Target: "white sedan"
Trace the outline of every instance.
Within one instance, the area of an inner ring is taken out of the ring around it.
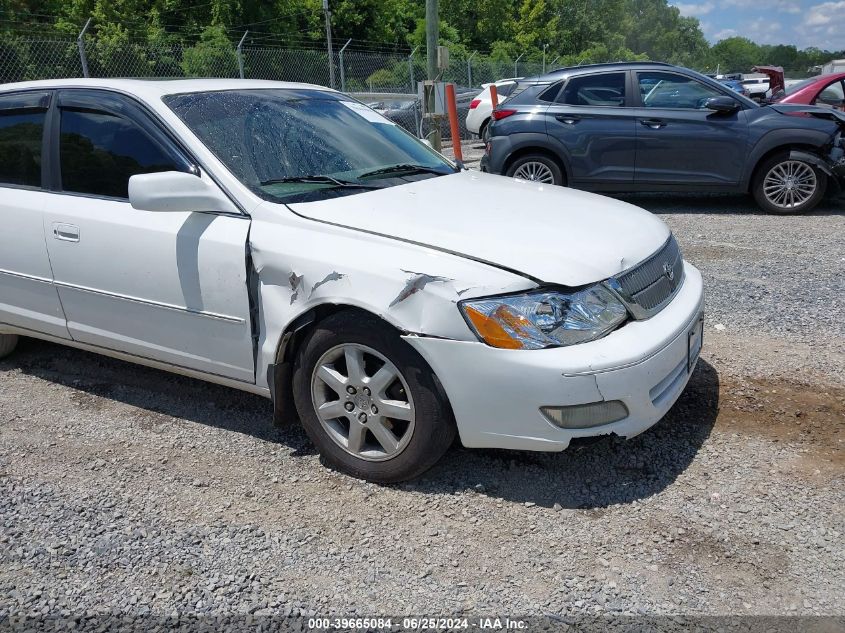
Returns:
[[[53,80],[0,87],[0,219],[0,356],[11,353],[19,335],[40,338],[272,397],[278,421],[299,420],[329,465],[358,477],[387,483],[417,476],[438,461],[458,434],[464,446],[561,451],[575,438],[611,434],[630,438],[655,424],[678,398],[695,366],[701,345],[703,297],[700,272],[683,261],[676,241],[662,221],[641,209],[600,196],[459,169],[375,111],[337,92],[311,85],[239,80]]]
[[[491,118],[493,108],[491,91],[490,86],[496,85],[499,104],[507,97],[516,86],[518,78],[504,79],[494,83],[482,84],[483,90],[470,103],[466,119],[466,126],[469,132],[477,135],[482,138],[486,138],[486,130]]]

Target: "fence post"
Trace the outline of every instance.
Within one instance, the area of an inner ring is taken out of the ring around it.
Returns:
[[[515,61],[514,66],[514,77],[517,77],[519,73],[518,72],[518,66],[519,60],[523,57],[525,53],[523,53],[519,55]]]
[[[333,55],[331,24],[331,13],[328,0],[323,0],[322,4],[325,16],[327,49],[328,55],[328,61],[330,77],[330,86],[333,90],[335,87],[335,73]]]
[[[244,67],[243,52],[242,50],[243,44],[249,32],[247,29],[243,35],[238,44],[237,49],[237,54],[239,69],[240,78],[243,79],[245,78]]]
[[[416,46],[412,51],[409,56],[408,61],[409,66],[410,88],[410,93],[414,94],[415,90],[415,78],[413,62],[413,57],[420,46]]]
[[[467,62],[467,83],[468,87],[473,87],[472,77],[471,62],[472,58],[476,55],[478,51],[473,51],[473,53],[468,57]]]
[[[78,36],[77,42],[81,65],[82,67],[83,76],[87,78],[90,76],[89,71],[83,38],[89,26],[92,19],[90,16]]]
[[[345,50],[352,40],[350,37],[348,40],[340,50],[339,53],[340,76],[341,92],[346,92],[345,81],[344,53]]]

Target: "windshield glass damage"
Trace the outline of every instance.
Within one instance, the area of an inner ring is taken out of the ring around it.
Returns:
[[[165,103],[183,120],[200,139],[246,186],[263,198],[280,202],[304,202],[364,192],[455,172],[453,165],[401,128],[364,105],[341,94],[305,89],[262,89],[258,90],[232,90],[171,95],[164,98]]]

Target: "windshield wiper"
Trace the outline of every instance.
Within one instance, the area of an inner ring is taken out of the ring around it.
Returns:
[[[384,187],[379,186],[338,179],[327,175],[311,175],[307,176],[301,176],[269,179],[260,182],[260,186],[266,186],[274,184],[287,183],[318,184],[325,184],[332,185],[336,187],[368,189],[379,189]]]
[[[409,164],[400,164],[378,169],[359,175],[359,178],[363,178],[403,173],[415,174],[428,173],[440,175],[447,175],[444,172],[436,168],[428,167],[423,165]]]

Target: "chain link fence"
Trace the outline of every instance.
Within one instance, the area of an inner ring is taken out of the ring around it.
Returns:
[[[35,39],[5,36],[0,41],[0,83],[83,76],[83,58],[91,77],[169,78],[208,77],[262,79],[310,83],[330,87],[334,76],[334,87],[378,105],[389,114],[396,109],[416,110],[414,114],[390,116],[414,134],[425,135],[432,130],[421,118],[416,97],[418,82],[426,78],[426,62],[424,53],[381,52],[353,49],[336,50],[330,60],[326,50],[245,45],[241,47],[213,45],[201,42],[191,46],[151,43],[147,41],[113,41],[87,36],[81,40]],[[464,125],[471,97],[479,92],[483,84],[510,77],[538,75],[544,71],[543,64],[490,58],[479,55],[465,56],[461,53],[453,53],[449,68],[443,72],[442,80],[456,84],[462,138],[471,138]],[[443,138],[450,138],[448,122],[440,126]]]

